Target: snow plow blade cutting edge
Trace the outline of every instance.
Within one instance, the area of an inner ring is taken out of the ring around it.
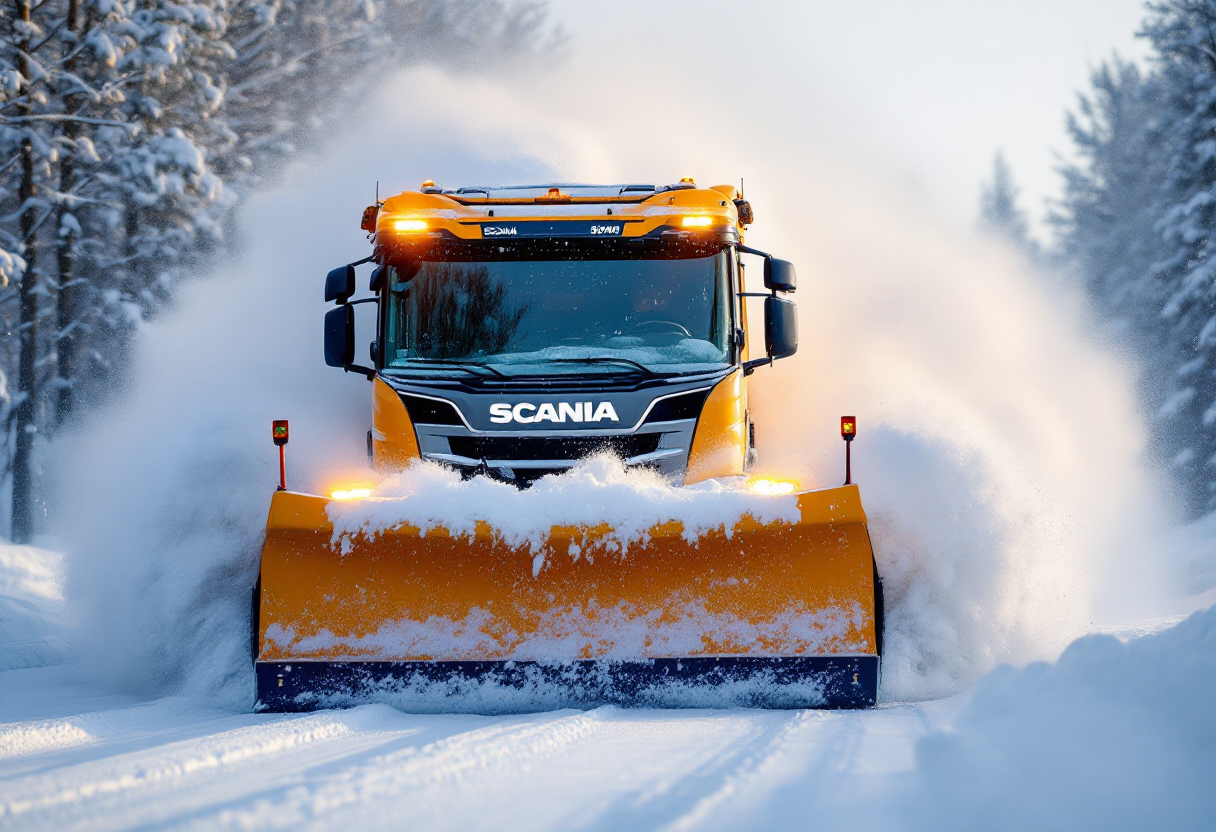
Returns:
[[[622,546],[607,527],[552,527],[540,550],[510,545],[483,522],[473,535],[455,536],[442,527],[425,531],[407,524],[338,542],[324,497],[280,491],[272,499],[253,610],[258,709],[296,711],[376,701],[417,712],[519,712],[610,703],[662,707],[867,707],[876,702],[882,627],[882,598],[865,517],[856,485],[796,494],[800,520],[762,525],[746,514],[728,534],[722,527],[689,540],[678,521],[654,526],[647,539]]]

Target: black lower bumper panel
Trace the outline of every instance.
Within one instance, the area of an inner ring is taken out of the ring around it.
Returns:
[[[584,660],[573,662],[497,661],[438,661],[256,662],[258,711],[302,711],[380,702],[413,712],[513,713],[612,704],[630,707],[660,707],[861,708],[875,705],[879,673],[878,656],[805,656],[801,657],[723,657],[669,658],[633,661]]]

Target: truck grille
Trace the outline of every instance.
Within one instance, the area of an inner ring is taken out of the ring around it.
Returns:
[[[525,437],[457,436],[448,437],[451,453],[473,459],[500,460],[576,460],[604,451],[626,458],[654,452],[658,447],[661,437],[659,432],[616,436],[560,437]]]

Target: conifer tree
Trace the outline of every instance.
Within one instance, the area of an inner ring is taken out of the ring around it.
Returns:
[[[47,34],[45,7],[33,7],[31,0],[14,0],[11,9],[6,9],[8,27],[0,47],[0,74],[3,97],[0,108],[5,117],[0,127],[0,147],[4,152],[5,177],[0,196],[17,222],[4,230],[5,260],[20,268],[19,283],[3,299],[17,305],[16,330],[18,388],[12,399],[12,537],[19,542],[28,542],[34,532],[32,457],[38,422],[38,353],[42,300],[46,294],[39,259],[39,230],[50,210],[42,190],[56,152],[47,132],[54,115],[48,111],[48,89],[50,77],[40,53],[52,38]]]
[[[0,8],[0,329],[0,479],[12,478],[12,538],[25,542],[37,529],[37,438],[69,422],[87,405],[118,389],[134,335],[143,323],[173,301],[179,276],[221,251],[239,199],[270,177],[302,147],[317,141],[353,100],[393,70],[427,60],[466,70],[555,47],[546,30],[543,4],[470,0],[10,0]]]
[[[1154,51],[1147,72],[1117,58],[1100,67],[1092,76],[1090,93],[1082,97],[1068,124],[1080,161],[1063,169],[1066,193],[1053,219],[1060,234],[1060,254],[1082,274],[1097,309],[1122,332],[1143,358],[1145,395],[1155,416],[1154,440],[1158,452],[1190,487],[1195,508],[1216,508],[1216,252],[1212,240],[1216,219],[1216,0],[1166,0],[1150,3],[1141,34],[1151,42]]]
[[[1213,133],[1216,117],[1216,9],[1215,0],[1173,0],[1152,4],[1143,31],[1155,49],[1156,90],[1166,106],[1159,151],[1152,151],[1146,156],[1164,155],[1152,163],[1161,174],[1164,192],[1154,212],[1154,227],[1160,247],[1150,278],[1161,285],[1164,302],[1159,309],[1170,334],[1174,372],[1173,388],[1158,413],[1188,442],[1173,458],[1178,466],[1191,466],[1209,507],[1216,507],[1216,268],[1216,137]]]
[[[1038,256],[1038,247],[1030,237],[1026,215],[1019,203],[1020,190],[1014,182],[1011,170],[1002,153],[998,151],[994,156],[992,179],[981,187],[979,229],[1003,239],[1034,258]]]

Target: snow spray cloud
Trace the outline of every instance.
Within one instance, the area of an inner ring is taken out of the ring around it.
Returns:
[[[429,178],[450,182],[543,180],[671,181],[683,175],[728,182],[745,172],[760,221],[748,242],[798,262],[803,340],[799,356],[753,375],[761,466],[822,487],[840,481],[836,417],[848,411],[862,420],[855,461],[889,598],[884,697],[919,697],[953,693],[996,662],[1048,655],[1087,624],[1102,576],[1121,563],[1115,534],[1126,540],[1138,505],[1140,429],[1121,369],[1087,341],[1075,303],[1059,299],[1007,252],[944,233],[878,183],[812,162],[792,129],[783,141],[719,133],[718,116],[690,101],[649,119],[637,100],[571,95],[587,79],[575,71],[525,84],[494,83],[418,69],[387,88],[346,142],[245,208],[246,251],[223,270],[183,292],[179,312],[148,327],[141,343],[139,373],[127,400],[87,435],[61,444],[63,535],[69,546],[69,596],[78,612],[87,650],[112,677],[145,690],[184,689],[247,705],[250,687],[246,617],[262,525],[277,471],[267,432],[271,418],[293,419],[288,472],[294,486],[323,490],[340,473],[360,469],[368,419],[365,382],[322,366],[320,282],[325,271],[367,251],[353,220],[379,178],[387,194]],[[621,130],[623,108],[644,131]]]
[[[1159,611],[1166,602],[1166,558],[1159,537],[1163,483],[1143,462],[1145,427],[1132,395],[1132,373],[1092,336],[1081,294],[1062,277],[1044,275],[1004,246],[944,227],[882,162],[860,157],[812,109],[801,111],[795,90],[822,82],[801,77],[796,54],[770,84],[731,80],[734,63],[697,62],[698,88],[652,103],[627,93],[579,98],[563,87],[586,82],[575,72],[535,94],[532,100],[559,101],[583,130],[598,136],[611,173],[637,182],[694,174],[704,185],[744,177],[758,219],[748,244],[794,261],[800,269],[799,312],[802,341],[798,355],[750,377],[761,472],[799,476],[808,487],[841,483],[844,453],[837,426],[840,415],[857,415],[862,433],[852,450],[889,603],[882,693],[888,700],[953,694],[995,663],[1050,656],[1095,623]],[[661,72],[640,62],[623,68],[617,87],[628,92]],[[748,102],[724,130],[722,100]],[[626,116],[647,129],[631,132],[616,127]]]
[[[278,190],[256,196],[243,209],[241,251],[213,274],[182,287],[175,311],[146,327],[140,336],[136,374],[123,398],[84,433],[58,441],[58,535],[67,546],[67,595],[77,620],[81,652],[108,681],[142,692],[187,691],[247,707],[253,678],[249,666],[248,611],[268,505],[278,477],[276,452],[270,441],[271,419],[290,418],[293,438],[287,449],[287,477],[292,488],[322,491],[349,477],[366,477],[364,434],[371,416],[367,381],[325,366],[322,359],[322,285],[327,269],[364,257],[369,247],[357,221],[362,207],[372,201],[378,179],[383,193],[414,187],[424,178],[507,180],[549,176],[541,164],[519,155],[488,158],[472,148],[478,138],[436,116],[422,129],[406,107],[384,97],[351,118],[354,124],[378,120],[378,130],[356,130],[322,161],[298,165]],[[412,80],[450,92],[454,83],[435,73],[420,72]],[[359,316],[360,335],[371,333],[371,319]]]
[[[1157,520],[1151,478],[1141,465],[1143,429],[1131,396],[1129,373],[1088,338],[1080,298],[1040,277],[1014,253],[994,243],[951,236],[888,194],[885,200],[855,198],[800,207],[801,224],[818,230],[799,239],[781,218],[772,235],[803,266],[803,288],[799,295],[803,340],[799,355],[756,384],[754,407],[761,460],[777,469],[793,464],[812,484],[841,482],[844,452],[834,434],[839,415],[858,415],[860,436],[854,447],[854,478],[860,483],[888,601],[884,694],[892,698],[920,698],[952,693],[998,661],[1021,661],[1053,654],[1102,616],[1143,614],[1154,592],[1150,537]],[[793,216],[792,204],[777,202],[778,215]]]

